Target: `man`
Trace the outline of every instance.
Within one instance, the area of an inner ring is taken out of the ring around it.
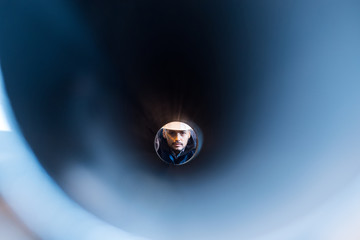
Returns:
[[[170,122],[164,126],[158,133],[155,140],[155,147],[158,154],[160,158],[168,163],[176,165],[180,165],[185,163],[190,160],[195,153],[196,149],[196,138],[194,133],[191,127],[185,123],[179,122]]]

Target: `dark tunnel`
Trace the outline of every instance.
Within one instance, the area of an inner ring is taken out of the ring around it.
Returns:
[[[349,1],[328,3],[304,1],[100,1],[96,0],[54,1],[17,1],[0,2],[0,59],[6,90],[17,122],[27,142],[46,171],[64,192],[80,205],[100,218],[128,232],[153,239],[209,239],[249,239],[284,225],[309,211],[357,175],[360,166],[358,145],[360,133],[359,85],[359,24],[355,19],[360,9]],[[192,161],[181,166],[173,166],[160,161],[154,149],[154,137],[161,126],[171,121],[183,121],[190,124],[200,137],[201,151]],[[171,228],[187,229],[175,236]]]

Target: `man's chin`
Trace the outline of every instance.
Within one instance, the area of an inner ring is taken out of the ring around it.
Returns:
[[[172,147],[173,150],[177,151],[181,151],[185,148],[183,146],[175,147],[176,146]]]

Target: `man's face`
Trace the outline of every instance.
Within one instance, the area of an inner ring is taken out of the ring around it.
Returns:
[[[167,141],[168,146],[174,150],[175,151],[182,151],[186,146],[191,135],[189,130],[174,130],[164,129],[163,132],[163,136]]]

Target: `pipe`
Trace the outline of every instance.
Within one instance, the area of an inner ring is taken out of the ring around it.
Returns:
[[[19,0],[0,4],[0,58],[6,88],[16,120],[26,142],[45,171],[63,192],[91,214],[125,232],[151,239],[271,239],[271,234],[279,231],[281,236],[311,234],[307,227],[290,233],[278,230],[309,217],[314,209],[319,209],[358,176],[360,102],[359,63],[360,57],[359,6],[351,1],[334,1],[325,4],[321,1],[251,1],[187,1],[179,3],[136,1],[128,2],[36,1],[31,5]],[[159,160],[152,145],[157,130],[166,123],[174,120],[193,122],[203,133],[203,143],[201,153],[189,163],[181,166],[170,166]],[[319,217],[316,221],[326,225],[330,223]]]

